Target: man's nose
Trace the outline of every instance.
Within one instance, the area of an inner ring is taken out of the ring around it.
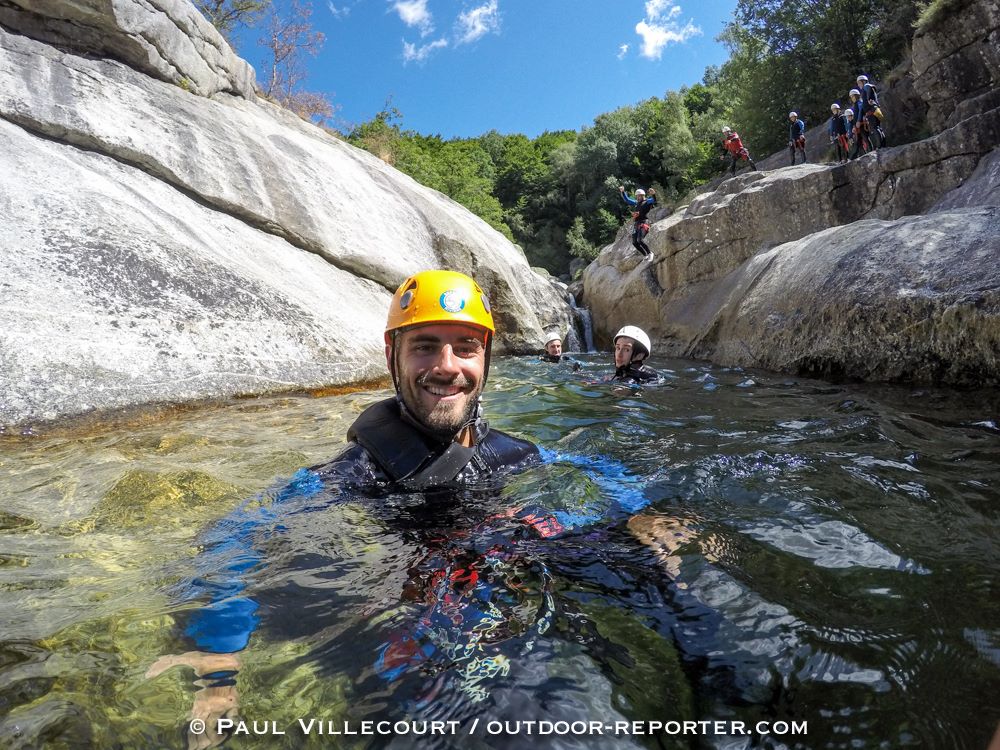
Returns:
[[[446,344],[440,348],[438,359],[435,364],[435,369],[442,373],[453,374],[460,373],[459,360],[450,344]]]

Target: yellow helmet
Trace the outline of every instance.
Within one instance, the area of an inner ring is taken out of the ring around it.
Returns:
[[[460,322],[484,328],[492,335],[495,331],[489,300],[479,285],[471,277],[458,272],[439,270],[431,270],[418,273],[408,278],[396,291],[390,305],[385,331],[387,343],[393,331],[417,325],[431,323]]]
[[[471,277],[458,272],[439,270],[430,270],[420,272],[408,278],[396,291],[391,301],[384,335],[386,344],[392,346],[393,350],[390,360],[390,372],[398,395],[399,387],[397,375],[394,335],[402,329],[422,324],[456,322],[481,327],[487,331],[484,344],[486,352],[483,379],[488,375],[492,342],[495,328],[489,301],[482,289]]]

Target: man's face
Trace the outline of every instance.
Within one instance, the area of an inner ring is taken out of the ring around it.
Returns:
[[[444,435],[456,435],[464,425],[474,417],[478,398],[484,386],[485,352],[485,331],[478,327],[453,323],[426,325],[403,331],[395,337],[398,386],[404,403],[414,417],[434,432]],[[387,363],[392,366],[392,346],[386,346]]]
[[[552,356],[560,356],[562,352],[561,340],[555,339],[546,344],[545,348],[547,353]]]
[[[623,367],[629,364],[632,360],[634,348],[635,340],[630,337],[622,336],[617,339],[614,352],[615,356],[615,363],[616,367]]]

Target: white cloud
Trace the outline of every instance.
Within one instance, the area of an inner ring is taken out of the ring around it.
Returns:
[[[488,33],[499,31],[500,21],[498,6],[498,0],[490,0],[482,5],[460,14],[457,23],[458,28],[456,40],[458,44],[470,43],[477,40]]]
[[[445,39],[439,39],[428,44],[418,47],[414,44],[404,41],[403,44],[403,55],[404,63],[411,62],[424,62],[435,50],[449,46]]]
[[[629,49],[629,44],[621,44],[619,50],[617,57],[619,60],[623,59],[627,53]]]
[[[646,19],[650,21],[675,19],[682,12],[681,7],[677,5],[671,0],[648,0],[645,4]]]
[[[427,7],[428,0],[395,0],[393,8],[406,26],[418,28],[422,37],[430,34],[433,30],[432,14]]]
[[[350,7],[346,5],[339,9],[334,3],[328,0],[328,8],[333,16],[339,19],[348,16],[350,12]]]
[[[702,30],[691,21],[681,27],[678,20],[682,12],[681,8],[671,0],[648,0],[645,4],[646,17],[636,25],[635,29],[642,41],[640,55],[651,60],[659,60],[666,46],[672,43],[683,43],[693,36],[702,35]]]

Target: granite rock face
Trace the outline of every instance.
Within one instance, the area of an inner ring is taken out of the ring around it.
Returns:
[[[842,378],[965,386],[1000,385],[1000,221],[1000,207],[966,208],[890,221],[866,220],[815,234],[759,254],[714,286],[726,293],[725,302],[712,310],[699,338],[689,342],[685,354],[730,365],[746,365],[836,380]]]
[[[545,328],[567,328],[572,314],[561,290],[531,270],[520,250],[468,210],[363,152],[254,95],[252,71],[185,0],[18,0],[0,3],[0,212],[0,368],[7,376],[0,387],[0,426],[159,401],[189,400],[351,383],[386,375],[381,334],[390,294],[410,273],[429,268],[449,268],[473,275],[491,296],[498,324],[497,351],[524,352],[540,349]]]
[[[972,114],[1000,107],[1000,94],[997,90],[1000,79],[1000,3],[996,0],[956,0],[948,4],[950,9],[939,14],[939,18],[915,35],[912,42],[912,63],[909,74],[918,93],[928,106],[928,122],[933,132],[961,122]]]
[[[14,31],[78,53],[115,59],[147,75],[185,87],[195,93],[207,96],[223,91],[254,100],[254,73],[252,67],[236,55],[215,28],[186,0],[8,0],[12,5],[0,4],[0,23]]]

